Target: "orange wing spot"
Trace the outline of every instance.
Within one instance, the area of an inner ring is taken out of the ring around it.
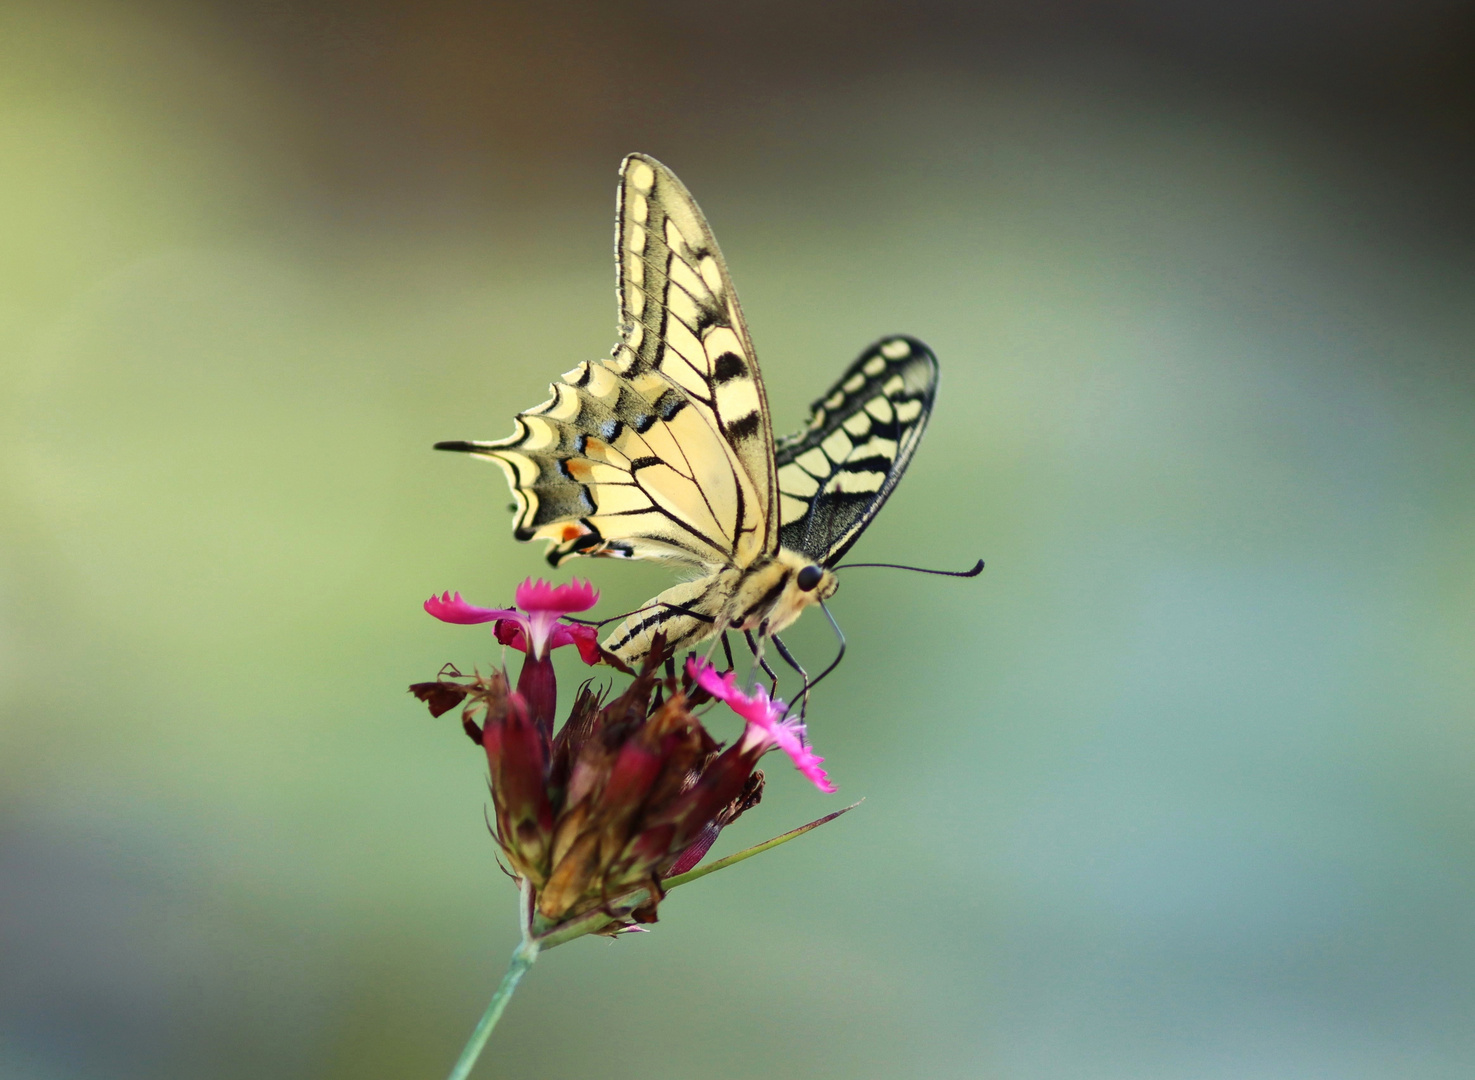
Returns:
[[[588,483],[592,478],[592,470],[590,464],[586,461],[575,459],[570,459],[565,462],[565,472],[575,481],[581,483]]]
[[[603,459],[607,459],[609,447],[600,440],[592,438],[586,438],[584,448],[585,455],[592,458]]]
[[[562,532],[562,541],[568,542],[576,539],[590,531],[578,524],[569,523],[564,526]]]

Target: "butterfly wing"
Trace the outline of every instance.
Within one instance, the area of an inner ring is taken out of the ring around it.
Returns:
[[[616,239],[622,341],[615,362],[622,376],[654,386],[660,384],[684,392],[693,410],[718,434],[737,480],[738,505],[734,507],[736,563],[746,565],[755,555],[776,550],[778,528],[772,427],[762,379],[727,267],[705,218],[689,192],[669,169],[648,155],[631,154],[622,163]]]
[[[912,338],[893,336],[870,346],[845,372],[830,392],[813,406],[806,429],[777,443],[775,455],[782,517],[780,545],[828,568],[840,559],[879,510],[905,470],[920,441],[933,404],[938,380],[938,363],[928,347]],[[707,635],[738,587],[738,572],[728,570],[674,586],[634,613],[603,645],[632,663],[644,656],[656,631],[679,648],[688,647]]]
[[[859,537],[898,483],[919,443],[932,408],[938,381],[938,361],[925,343],[899,335],[879,341],[863,352],[826,396],[814,404],[805,430],[777,442],[776,461],[781,511],[780,544],[805,555],[820,565],[832,567]]]
[[[776,547],[778,522],[770,510],[776,501],[771,426],[761,378],[726,266],[699,207],[672,173],[653,158],[633,154],[622,163],[616,234],[621,337],[613,359],[581,364],[552,386],[550,401],[518,415],[515,435],[501,441],[440,443],[437,448],[465,451],[497,461],[507,474],[517,502],[514,534],[519,540],[550,540],[549,561],[556,565],[577,554],[661,559],[713,572],[724,566],[741,565]]]
[[[668,387],[655,393],[619,375],[608,361],[582,364],[551,386],[551,400],[516,416],[516,434],[501,441],[438,443],[438,449],[460,450],[498,462],[506,474],[516,500],[514,534],[518,540],[550,540],[549,561],[556,565],[578,554],[667,560],[707,570],[729,564],[735,545],[739,485],[721,441],[680,392]]]

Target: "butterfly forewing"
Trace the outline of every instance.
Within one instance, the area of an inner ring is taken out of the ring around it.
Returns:
[[[739,566],[776,547],[778,522],[770,510],[775,499],[772,432],[762,380],[726,265],[703,215],[681,182],[659,162],[643,155],[629,155],[622,165],[616,240],[622,341],[615,360],[624,375],[649,391],[682,394],[692,413],[717,433],[725,453],[710,460],[706,468],[730,470],[737,502],[720,508],[734,524],[734,560]]]
[[[938,364],[929,347],[913,338],[898,336],[881,340],[862,353],[825,397],[815,403],[805,429],[778,442],[776,456],[781,518],[780,542],[783,547],[802,553],[824,567],[836,564],[879,510],[905,470],[921,438],[933,404],[938,378]]]
[[[653,159],[633,154],[622,164],[616,239],[622,340],[613,359],[582,364],[551,387],[551,400],[518,416],[518,432],[498,442],[440,444],[489,457],[503,465],[518,501],[516,537],[552,541],[549,558],[555,565],[578,553],[672,560],[708,570],[748,563],[777,545],[771,427],[761,379],[726,266],[699,208],[672,173]]]

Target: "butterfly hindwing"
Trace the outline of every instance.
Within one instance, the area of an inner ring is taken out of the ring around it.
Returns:
[[[680,395],[663,390],[653,395],[618,373],[610,360],[581,364],[552,386],[550,400],[517,416],[517,432],[508,439],[491,442],[439,444],[496,460],[504,468],[518,504],[513,534],[520,540],[551,540],[549,560],[556,565],[577,554],[663,559],[709,570],[730,563],[737,534],[738,486],[720,439]]]
[[[851,546],[891,493],[917,448],[932,408],[938,380],[938,364],[929,347],[911,337],[897,336],[881,340],[862,353],[825,397],[815,403],[803,431],[779,441],[775,451],[781,511],[780,541],[782,546],[804,554],[822,566],[833,566]]]

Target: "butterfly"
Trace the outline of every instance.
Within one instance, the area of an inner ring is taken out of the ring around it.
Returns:
[[[548,559],[555,567],[578,555],[659,560],[685,571],[690,579],[669,588],[627,618],[603,647],[631,665],[647,655],[657,633],[676,651],[732,629],[772,638],[839,587],[834,567],[886,501],[915,453],[932,408],[938,380],[938,362],[926,345],[906,335],[883,338],[864,351],[818,402],[801,432],[775,442],[761,374],[725,261],[701,210],[676,175],[652,157],[632,153],[622,161],[617,201],[616,248],[620,338],[609,359],[581,363],[550,387],[551,399],[516,416],[517,432],[503,440],[440,442],[435,448],[465,452],[500,464],[515,495],[515,539],[549,541]]]

